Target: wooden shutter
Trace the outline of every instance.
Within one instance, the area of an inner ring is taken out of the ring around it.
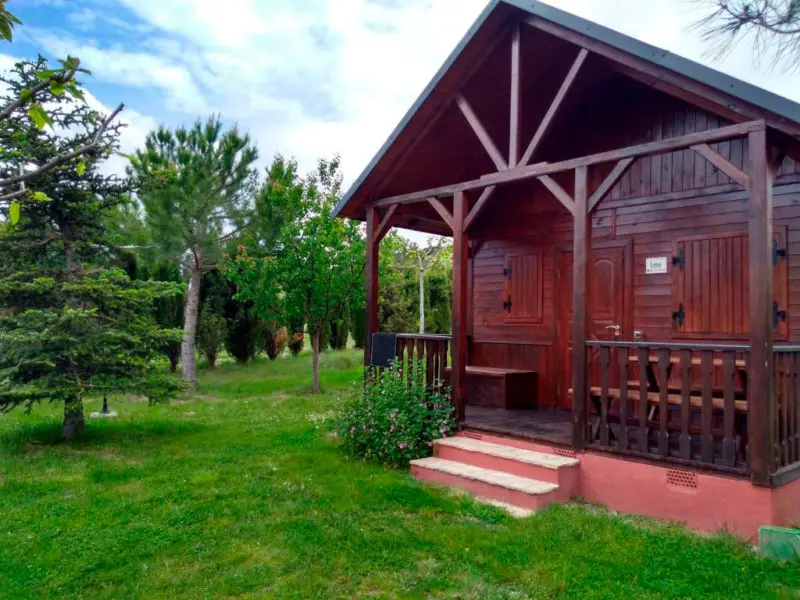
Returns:
[[[715,236],[687,238],[676,243],[672,269],[673,321],[677,332],[691,336],[710,336],[722,338],[745,338],[749,333],[749,247],[747,234],[728,234]],[[781,255],[780,250],[786,248],[786,228],[775,228],[775,235],[774,298],[780,313],[788,304],[788,275],[787,262]],[[786,337],[788,333],[788,320],[779,320],[774,333],[777,337]]]
[[[528,253],[512,254],[506,255],[504,270],[505,281],[503,301],[504,321],[512,323],[541,323],[543,317],[542,260],[540,251],[533,251]]]
[[[776,318],[777,326],[773,331],[775,337],[779,339],[788,339],[789,333],[789,319],[788,315],[789,307],[788,250],[788,237],[786,227],[773,227],[774,250],[773,255],[773,297],[777,311]]]

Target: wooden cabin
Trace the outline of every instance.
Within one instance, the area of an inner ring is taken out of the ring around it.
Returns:
[[[378,246],[391,226],[453,237],[452,336],[418,336],[396,332],[398,356],[424,359],[430,382],[449,379],[457,415],[467,439],[567,457],[579,461],[580,480],[571,492],[620,510],[684,521],[703,529],[727,528],[752,537],[759,525],[800,523],[800,167],[800,104],[539,2],[493,0],[335,210],[337,215],[366,221],[367,241],[365,361],[369,364],[373,336],[378,330]]]

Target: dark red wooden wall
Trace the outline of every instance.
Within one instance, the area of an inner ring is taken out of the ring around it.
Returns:
[[[537,182],[499,188],[490,206],[481,216],[471,237],[478,249],[471,261],[472,290],[468,332],[470,336],[470,364],[531,369],[538,371],[540,405],[552,405],[563,360],[558,356],[557,263],[558,253],[572,248],[572,216]],[[676,326],[673,320],[676,298],[673,265],[665,275],[645,275],[646,257],[672,257],[681,243],[696,237],[747,235],[747,192],[692,151],[688,150],[638,160],[593,213],[593,240],[631,240],[633,251],[633,291],[626,313],[625,339],[632,339],[633,330],[641,330],[649,340],[697,339],[698,335]],[[546,158],[556,160],[726,125],[717,118],[646,89],[638,90],[626,107],[606,107],[568,116],[558,131],[559,139],[548,139]],[[792,160],[785,160],[774,189],[774,227],[778,238],[786,245],[787,259],[775,273],[776,297],[785,298],[788,320],[776,330],[776,341],[800,342],[800,169]],[[510,321],[504,305],[510,287],[504,275],[509,256],[524,254],[541,256],[541,319]],[[742,168],[747,155],[746,141],[739,140],[713,145],[721,154]],[[747,331],[741,323],[719,339],[746,339]],[[746,297],[747,281],[732,282],[742,296]],[[607,173],[600,170],[592,173],[594,187]],[[560,177],[559,181],[568,191],[573,188],[568,178]],[[727,321],[717,318],[714,328]]]

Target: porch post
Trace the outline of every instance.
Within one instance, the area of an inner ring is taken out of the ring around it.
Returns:
[[[468,236],[465,230],[464,222],[469,212],[469,205],[467,197],[464,192],[459,192],[454,195],[453,218],[453,254],[452,287],[451,368],[451,383],[453,399],[457,418],[459,422],[463,421],[465,416],[466,380],[467,350],[467,310],[468,250]]]
[[[773,350],[772,304],[773,296],[772,233],[772,176],[768,159],[766,130],[766,126],[749,134],[749,254],[750,352],[748,372],[749,406],[748,416],[750,469],[752,482],[758,485],[769,485],[770,477],[775,469],[774,440],[774,412],[775,408],[774,385],[772,374]]]
[[[377,235],[380,223],[380,219],[377,209],[369,207],[366,214],[366,270],[365,279],[366,283],[365,296],[365,319],[364,362],[365,366],[369,366],[371,356],[372,336],[378,329],[378,261],[380,240]]]
[[[587,297],[588,265],[590,261],[591,243],[591,217],[588,210],[588,167],[578,167],[575,171],[575,191],[574,195],[575,211],[574,215],[573,282],[572,380],[572,401],[573,447],[577,450],[583,449],[586,441],[587,420],[586,405],[588,393],[587,382],[587,353],[586,349],[587,327]]]

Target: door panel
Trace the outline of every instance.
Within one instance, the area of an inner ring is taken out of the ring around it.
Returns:
[[[589,273],[587,307],[589,315],[587,339],[607,340],[624,339],[631,333],[626,331],[626,304],[625,300],[626,284],[626,247],[613,247],[592,249]],[[573,274],[572,270],[573,252],[564,251],[560,255],[557,267],[557,293],[559,312],[556,343],[558,364],[557,407],[567,409],[571,407],[571,400],[568,391],[571,387],[572,375],[572,360]],[[595,376],[590,367],[590,381],[594,382]],[[590,362],[594,362],[593,358],[590,354]],[[612,380],[615,372],[612,368]],[[609,381],[613,386],[616,381]]]

